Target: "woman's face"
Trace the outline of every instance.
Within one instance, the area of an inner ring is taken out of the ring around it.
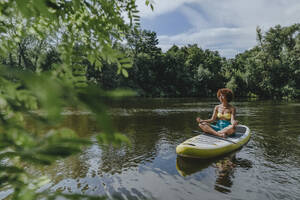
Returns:
[[[227,102],[226,97],[224,94],[220,94],[219,99],[221,103],[226,102]]]

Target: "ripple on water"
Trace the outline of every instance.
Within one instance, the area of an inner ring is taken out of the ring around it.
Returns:
[[[191,107],[193,108],[166,108],[148,109],[139,108],[133,109],[126,109],[118,108],[110,109],[108,113],[111,115],[116,116],[131,116],[139,114],[153,115],[154,114],[162,115],[166,115],[174,113],[185,113],[189,112],[194,113],[209,112],[209,113],[213,111],[213,107],[209,108],[205,107],[207,108]]]
[[[264,199],[268,200],[295,199],[299,198],[300,167],[300,128],[298,123],[299,105],[271,102],[233,102],[237,109],[237,118],[251,129],[252,135],[251,139],[246,146],[236,152],[236,156],[232,160],[228,159],[227,155],[212,161],[203,161],[187,163],[179,161],[175,151],[176,145],[193,135],[190,131],[197,128],[195,121],[196,114],[205,117],[211,116],[213,108],[218,102],[214,101],[205,102],[178,100],[153,100],[148,100],[144,99],[139,103],[131,102],[109,109],[108,113],[113,116],[113,121],[118,131],[125,133],[132,142],[130,147],[122,146],[118,148],[102,144],[98,145],[96,139],[93,140],[94,144],[85,150],[79,155],[57,162],[55,166],[48,166],[42,169],[38,174],[48,174],[53,180],[51,189],[67,192],[76,192],[94,195],[106,195],[110,198],[123,199],[213,199],[244,199],[251,200]],[[79,116],[76,121],[72,122],[72,126],[84,120]],[[93,121],[86,121],[89,126],[94,126]],[[71,112],[66,114],[71,116],[77,114]]]

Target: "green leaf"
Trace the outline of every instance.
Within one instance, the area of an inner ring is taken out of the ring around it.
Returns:
[[[46,4],[46,1],[42,0],[33,0],[33,3],[35,7],[38,11],[37,15],[42,15],[48,17],[50,17],[51,13],[50,13],[48,8]]]
[[[121,72],[121,68],[118,68],[117,72],[118,76]]]
[[[17,6],[19,10],[24,16],[29,17],[31,16],[31,12],[29,8],[28,9],[29,4],[29,0],[16,0]]]
[[[33,200],[37,198],[35,198],[36,196],[36,192],[34,190],[30,189],[29,188],[29,187],[24,186],[20,188],[18,188],[18,190],[13,193],[13,197],[11,197],[15,200]]]
[[[132,63],[125,63],[127,64],[122,64],[122,68],[131,68],[132,67]]]
[[[126,69],[122,69],[122,74],[125,75],[123,76],[127,78],[128,77],[128,73]]]

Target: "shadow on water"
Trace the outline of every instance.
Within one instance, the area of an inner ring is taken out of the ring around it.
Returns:
[[[210,166],[214,167],[216,170],[215,191],[216,190],[222,193],[229,193],[231,192],[230,188],[233,186],[234,172],[237,167],[245,169],[249,169],[252,168],[252,162],[249,160],[240,158],[236,158],[236,151],[224,157],[220,157],[211,159],[200,159],[188,158],[177,156],[176,163],[176,169],[180,175],[185,177],[202,171]]]

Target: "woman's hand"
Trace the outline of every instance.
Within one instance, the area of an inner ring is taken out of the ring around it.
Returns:
[[[197,116],[196,121],[199,123],[203,122],[203,120],[201,120],[199,116],[198,118]]]
[[[236,120],[234,120],[232,124],[233,126],[237,126],[239,122]]]

